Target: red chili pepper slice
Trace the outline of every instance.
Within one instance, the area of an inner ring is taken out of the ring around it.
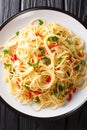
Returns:
[[[43,36],[43,35],[38,32],[37,34],[36,32],[36,36],[44,37]]]
[[[78,55],[79,57],[83,57],[83,53],[79,52]]]
[[[17,59],[17,55],[15,53],[11,59],[12,61],[16,61]]]
[[[51,49],[52,47],[56,47],[60,46],[60,43],[55,43],[51,45],[48,45],[48,48]]]
[[[70,54],[68,58],[69,60],[70,61],[72,62],[73,60],[71,55]]]
[[[48,54],[47,50],[45,49],[47,48],[44,48],[45,54]]]
[[[44,63],[48,66],[48,62]]]
[[[65,93],[66,95],[70,93],[70,91],[66,91]]]
[[[33,93],[36,95],[41,94],[41,92],[39,91],[34,91]]]
[[[53,47],[57,47],[60,46],[60,43],[55,43],[53,46]]]
[[[51,49],[53,47],[50,45],[48,45],[48,48]]]
[[[72,94],[69,94],[67,100],[68,101],[70,101],[72,98]]]
[[[65,92],[66,95],[71,93],[71,92],[75,93],[77,89],[76,88],[75,86],[74,88],[72,88],[68,91]]]
[[[32,93],[30,92],[28,92],[28,98],[31,99],[32,97]]]
[[[17,60],[17,55],[15,53],[13,56],[14,60]]]
[[[19,85],[19,83],[20,82],[16,81],[16,84]]]
[[[37,58],[40,58],[44,55],[41,54],[36,55],[39,57]]]
[[[32,63],[34,63],[34,59],[32,59]]]
[[[76,67],[75,68],[74,66],[73,71],[76,71]]]
[[[49,76],[48,76],[45,81],[48,83],[51,81],[51,77]]]
[[[72,89],[73,93],[77,92],[76,91],[76,87],[75,87]]]

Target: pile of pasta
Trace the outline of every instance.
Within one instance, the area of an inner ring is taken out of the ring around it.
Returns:
[[[9,86],[9,92],[13,95],[23,104],[28,104],[32,106],[33,108],[33,104],[35,104],[39,105],[39,109],[49,107],[53,109],[62,106],[71,100],[74,93],[80,89],[86,87],[87,83],[87,74],[86,76],[87,70],[86,53],[84,47],[84,42],[81,38],[76,36],[69,30],[60,24],[43,21],[45,20],[38,18],[29,23],[29,25],[20,30],[11,38],[7,41],[4,45],[0,46],[0,50],[1,60],[3,64],[5,72],[5,81],[8,82]]]

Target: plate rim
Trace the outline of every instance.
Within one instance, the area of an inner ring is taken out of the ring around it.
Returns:
[[[14,15],[9,18],[3,23],[2,24],[0,27],[0,31],[11,21],[17,17],[25,13],[37,10],[48,10],[55,11],[66,14],[71,17],[78,21],[80,23],[86,28],[84,29],[87,29],[87,25],[82,20],[71,13],[62,9],[53,7],[48,7],[40,6],[38,7],[34,7],[30,8],[20,11]],[[19,115],[29,118],[40,119],[46,119],[44,120],[49,119],[58,119],[66,117],[77,111],[82,108],[82,107],[86,102],[86,100],[80,104],[81,105],[72,110],[68,112],[61,115],[58,115],[50,117],[37,117],[33,115],[32,116],[22,112],[18,110],[9,104],[8,105],[8,101],[7,103],[0,95],[0,100],[4,105],[5,103],[5,106],[9,108],[9,109],[13,111]]]
[[[9,18],[4,22],[2,23],[0,27],[0,32],[3,28],[3,27],[15,18],[25,13],[37,10],[51,10],[60,12],[66,14],[70,16],[76,20],[80,23],[87,29],[87,27],[86,23],[79,18],[75,15],[71,13],[70,12],[63,9],[58,8],[54,7],[46,7],[42,6],[38,6],[36,7],[28,8],[24,10],[20,11]]]

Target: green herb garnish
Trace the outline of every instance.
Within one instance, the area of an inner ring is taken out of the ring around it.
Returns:
[[[60,39],[58,37],[54,36],[50,38],[52,38],[52,41],[58,41]]]
[[[47,40],[50,41],[51,41],[51,38],[49,36]]]
[[[19,31],[17,31],[16,33],[17,37],[19,35]]]
[[[81,62],[80,62],[82,65],[86,65],[86,61],[85,60],[81,60]]]
[[[39,97],[36,97],[32,100],[36,103],[40,101]]]
[[[39,25],[42,25],[44,22],[41,20],[37,20],[39,21]]]
[[[60,94],[56,91],[55,93],[54,91],[54,95],[58,98]]]
[[[33,67],[34,68],[38,66],[39,62],[38,60],[37,62],[32,64],[33,63],[28,62],[27,64]]]
[[[81,65],[78,65],[74,68],[77,70],[79,70],[80,66]]]
[[[39,62],[38,60],[37,62],[33,64],[33,66],[34,68],[38,66]]]
[[[73,43],[72,39],[69,37],[67,37],[66,40],[71,46]]]
[[[60,91],[62,91],[66,89],[64,86],[58,85],[60,86],[58,86]]]
[[[11,64],[4,63],[5,68],[8,67],[12,66],[11,65]]]
[[[49,41],[51,41],[58,42],[59,38],[56,36],[51,36],[53,37],[49,37],[48,40]]]
[[[11,71],[10,73],[13,74],[15,73]]]
[[[41,53],[41,54],[45,55],[45,53],[44,49],[40,48],[39,49]]]
[[[45,56],[45,57],[42,58],[43,61],[44,59],[44,63],[47,64],[51,64],[51,62],[50,58],[49,58]]]
[[[68,89],[71,89],[72,88],[74,84],[72,82],[68,87]]]
[[[73,51],[72,50],[72,55],[75,56],[75,52]]]
[[[22,86],[29,90],[30,89],[28,85],[23,85],[22,83]]]
[[[3,50],[4,54],[4,55],[9,53],[10,52],[10,48],[6,49]]]
[[[60,63],[64,60],[63,59],[61,56],[59,59]]]
[[[15,72],[15,69],[13,69],[13,72]]]

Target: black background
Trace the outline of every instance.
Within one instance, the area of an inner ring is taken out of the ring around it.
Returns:
[[[1,102],[3,101],[0,101],[0,130],[87,130],[87,102],[77,111],[76,111],[70,115],[69,115],[66,117],[59,119],[55,118],[57,119],[48,120],[36,119],[28,117],[24,117],[24,116],[17,113],[10,109]],[[20,11],[25,9],[39,6],[54,7],[68,11],[73,14],[87,24],[87,0],[0,0],[0,25],[1,25],[9,18]]]

